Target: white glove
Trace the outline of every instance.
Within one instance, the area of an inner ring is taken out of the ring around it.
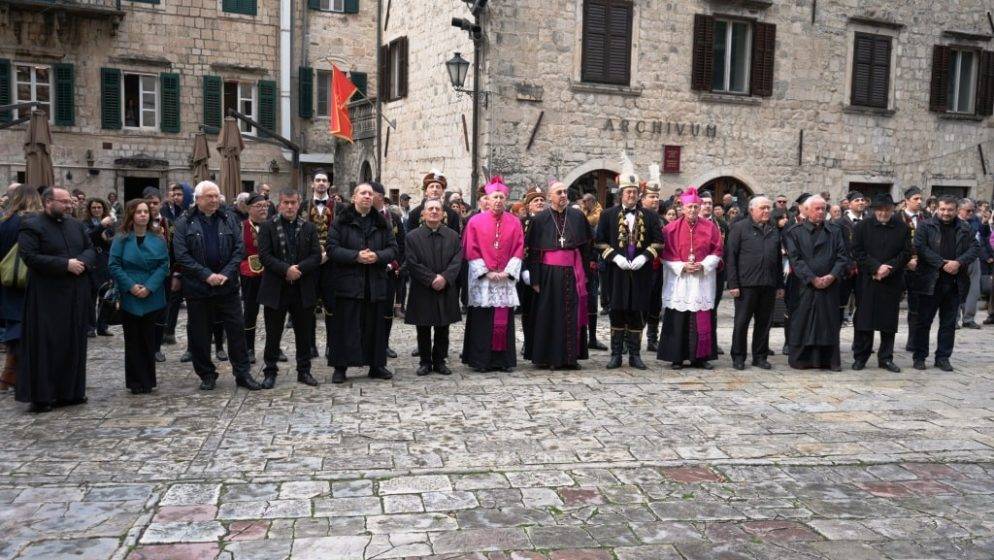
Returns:
[[[528,270],[524,270],[521,274],[521,279],[524,284],[530,286],[530,274]]]
[[[644,266],[647,262],[647,258],[643,255],[637,255],[631,262],[630,266],[631,270],[638,270]]]
[[[624,270],[631,270],[631,263],[625,258],[621,255],[615,255],[612,260],[619,269]]]

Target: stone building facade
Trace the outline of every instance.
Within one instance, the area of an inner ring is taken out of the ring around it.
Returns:
[[[993,49],[986,5],[976,0],[886,2],[873,0],[775,2],[767,0],[555,0],[489,3],[483,18],[484,41],[482,89],[489,92],[483,118],[481,165],[505,178],[518,194],[555,176],[580,191],[597,192],[603,201],[610,198],[610,184],[620,167],[620,151],[626,148],[643,175],[651,163],[665,163],[664,190],[694,185],[738,195],[829,191],[835,201],[851,188],[896,194],[912,184],[936,194],[941,191],[990,199],[991,105],[994,70],[988,51]],[[431,167],[442,167],[467,194],[470,159],[463,140],[460,115],[470,118],[470,100],[453,93],[442,65],[454,52],[473,53],[465,33],[447,26],[449,17],[467,15],[466,3],[455,0],[428,3],[394,0],[392,10],[402,9],[406,17],[389,32],[410,37],[411,96],[386,111],[399,122],[383,164],[384,178],[408,186]]]
[[[48,101],[54,142],[53,157],[58,183],[100,197],[113,190],[126,199],[138,195],[145,186],[166,187],[169,182],[191,181],[190,163],[194,134],[206,129],[211,155],[210,167],[216,174],[221,160],[215,150],[219,115],[230,105],[300,145],[305,176],[317,166],[334,172],[336,144],[327,133],[327,117],[302,116],[301,99],[316,102],[319,91],[315,80],[300,82],[303,68],[322,73],[334,63],[347,72],[365,72],[375,81],[375,1],[311,0],[71,0],[40,8],[38,2],[10,0],[0,12],[0,105],[28,100]],[[274,143],[261,141],[248,127],[241,162],[244,189],[268,182],[278,189],[291,183],[290,153]],[[0,131],[0,182],[10,183],[23,174],[24,124]],[[280,25],[283,9],[289,25]],[[302,84],[311,94],[301,95]],[[373,151],[370,139],[366,151]]]

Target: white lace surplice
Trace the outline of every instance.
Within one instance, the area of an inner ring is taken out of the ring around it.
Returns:
[[[488,269],[483,259],[470,260],[468,264],[468,305],[472,307],[515,307],[519,305],[519,301],[515,284],[520,275],[522,264],[522,260],[516,257],[512,257],[504,269],[509,276],[507,280],[492,282],[485,276]]]
[[[703,268],[702,272],[695,274],[680,274],[685,263],[677,261],[663,261],[664,279],[662,298],[662,307],[681,311],[687,311],[694,312],[713,309],[716,289],[716,270],[722,259],[714,255],[710,255],[700,262]]]

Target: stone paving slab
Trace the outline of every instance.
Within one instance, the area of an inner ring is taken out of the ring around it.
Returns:
[[[648,371],[601,369],[608,356],[599,352],[578,372],[548,372],[525,365],[512,374],[474,374],[459,366],[452,377],[414,377],[413,328],[397,323],[393,382],[373,382],[356,370],[344,386],[303,387],[285,370],[275,390],[253,394],[235,389],[225,363],[218,391],[201,393],[192,372],[176,360],[184,345],[168,348],[155,394],[135,397],[123,389],[121,338],[91,340],[88,405],[32,416],[8,394],[0,396],[6,438],[0,444],[0,559],[37,558],[268,560],[285,558],[486,560],[731,559],[994,559],[994,382],[987,331],[958,331],[953,374],[930,371],[797,372],[786,369],[784,356],[773,356],[774,370],[731,370],[726,357],[714,371],[672,371],[652,359]],[[719,342],[728,348],[731,319],[723,312]],[[327,382],[330,372],[316,364],[317,379]],[[853,332],[842,332],[846,347]],[[777,329],[772,346],[782,343]]]

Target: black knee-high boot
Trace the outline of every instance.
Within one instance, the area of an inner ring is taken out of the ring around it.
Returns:
[[[588,349],[597,350],[608,350],[608,347],[598,341],[596,332],[597,322],[597,313],[588,314],[588,323],[587,327],[588,333]]]
[[[623,342],[626,330],[612,327],[611,330],[610,349],[611,353],[611,357],[606,367],[608,369],[615,369],[620,368],[622,364]]]
[[[642,370],[648,369],[642,360],[640,355],[641,339],[642,334],[641,330],[636,331],[628,330],[627,334],[629,357],[629,366]]]
[[[646,325],[647,329],[646,333],[647,343],[647,350],[650,352],[656,352],[658,348],[659,319],[650,317],[646,321]]]

